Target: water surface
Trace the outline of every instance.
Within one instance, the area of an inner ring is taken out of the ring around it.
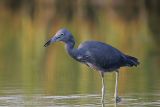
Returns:
[[[105,107],[103,106],[110,107],[129,107],[127,106],[136,107],[156,107],[160,106],[160,94],[158,93],[136,93],[137,94],[133,93],[125,96],[120,96],[122,97],[122,101],[120,103],[116,104],[115,104],[113,99],[110,97],[107,99],[106,99],[104,103],[100,103],[101,96],[97,94],[80,94],[64,96],[54,96],[38,95],[27,96],[19,94],[20,95],[9,95],[1,96],[0,99],[0,106],[21,107],[25,106],[42,107],[70,107],[72,106],[77,107],[81,106],[86,107]]]

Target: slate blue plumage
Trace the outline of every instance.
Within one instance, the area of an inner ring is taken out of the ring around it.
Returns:
[[[101,42],[95,41],[87,41],[83,43],[77,48],[78,52],[82,54],[82,58],[79,59],[80,62],[89,63],[94,66],[97,70],[104,72],[108,72],[116,70],[120,68],[120,67],[127,66],[137,66],[138,63],[136,58],[126,55],[125,55],[115,48],[114,48],[111,46],[107,44]]]
[[[105,89],[104,78],[104,73],[107,72],[116,71],[116,74],[118,74],[116,78],[115,95],[116,102],[119,102],[120,100],[120,99],[117,94],[118,88],[118,82],[117,82],[119,74],[118,70],[120,67],[129,66],[129,67],[136,66],[139,64],[138,59],[134,57],[127,55],[126,55],[110,45],[97,41],[87,41],[80,44],[78,48],[74,48],[75,42],[74,38],[70,32],[66,29],[65,28],[61,29],[44,45],[45,47],[51,44],[52,43],[59,41],[61,41],[65,43],[65,47],[69,55],[76,60],[80,62],[85,64],[91,68],[96,70],[99,71],[102,77],[102,86],[103,84],[102,91],[102,101],[104,101],[104,93]]]

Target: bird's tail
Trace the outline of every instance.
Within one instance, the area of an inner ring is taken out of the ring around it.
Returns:
[[[136,66],[140,64],[137,58],[127,55],[126,54],[127,62],[127,66],[132,66],[130,67],[135,66]]]

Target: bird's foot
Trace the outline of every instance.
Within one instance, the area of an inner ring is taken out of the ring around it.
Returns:
[[[115,98],[115,102],[117,103],[121,102],[121,97],[117,96]]]

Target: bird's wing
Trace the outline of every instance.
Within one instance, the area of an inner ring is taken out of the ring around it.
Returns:
[[[82,52],[77,56],[77,60],[79,60],[81,62],[87,62],[91,60],[92,59],[93,59],[90,53],[88,52],[90,51],[87,51],[83,52],[82,54]]]
[[[123,61],[124,57],[123,59],[123,54],[118,50],[109,45],[99,42],[86,42],[80,46],[79,47],[80,52],[81,50],[82,55],[81,60],[83,60],[87,62],[91,63],[97,66],[98,67],[106,69],[114,68],[118,68],[123,65],[124,62]]]

